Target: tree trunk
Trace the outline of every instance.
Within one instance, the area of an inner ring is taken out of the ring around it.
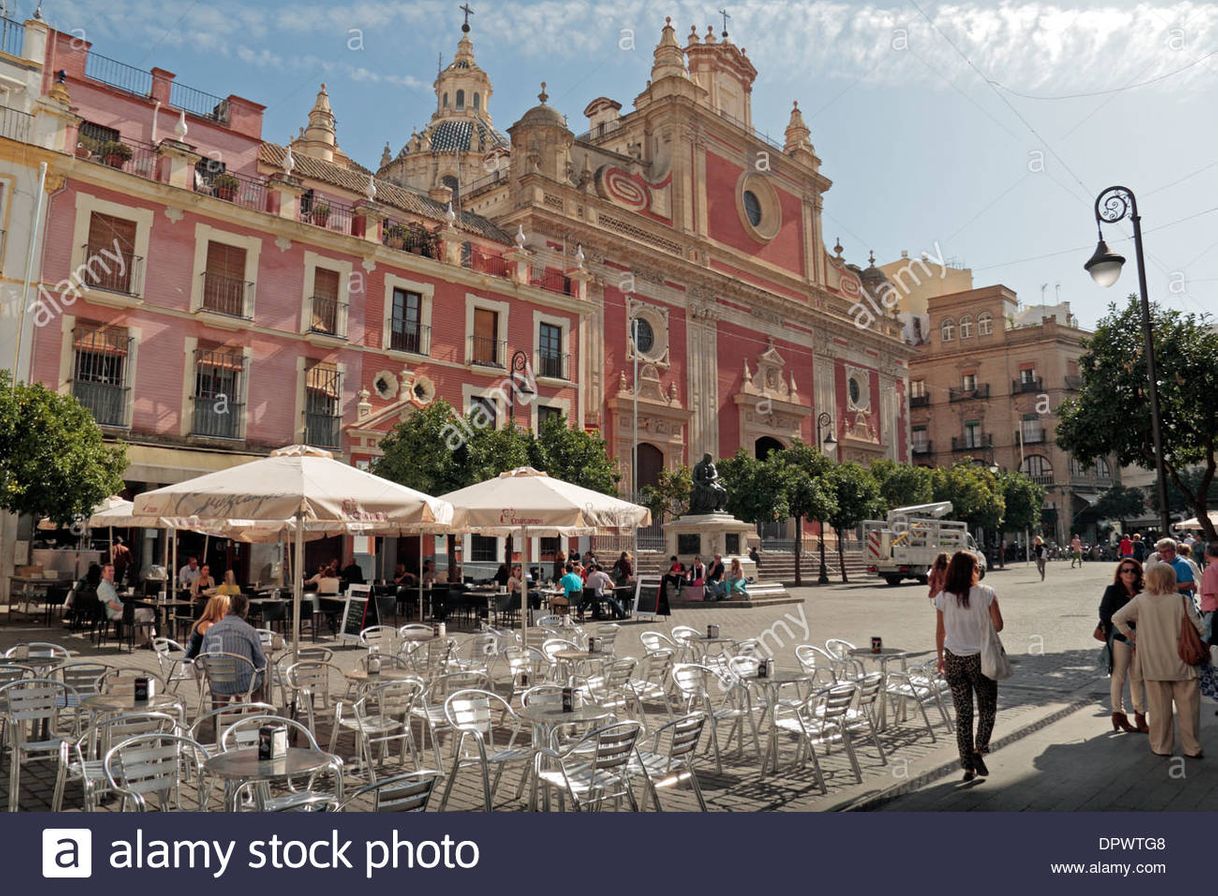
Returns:
[[[844,548],[841,528],[835,527],[837,535],[837,548],[839,556],[839,560],[842,582],[849,583],[844,561]]]
[[[504,562],[507,564],[510,572],[513,565],[513,559],[514,545],[513,536],[509,534],[505,539],[505,557]],[[522,573],[527,571],[522,570]]]
[[[801,570],[802,550],[802,515],[795,515],[795,541],[794,545],[795,571],[794,579],[796,587],[802,584]]]
[[[447,534],[447,577],[451,582],[452,573],[456,566],[456,536],[453,534]]]

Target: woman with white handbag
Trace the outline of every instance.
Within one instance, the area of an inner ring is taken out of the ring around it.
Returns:
[[[989,743],[996,720],[998,679],[1009,677],[1010,668],[996,634],[1003,629],[1003,620],[995,593],[991,587],[979,584],[980,570],[976,555],[968,551],[959,551],[953,557],[949,565],[943,591],[933,599],[937,611],[936,644],[940,671],[945,673],[955,707],[957,743],[965,782],[990,774],[982,756],[989,751]],[[978,720],[975,736],[973,731],[974,693],[976,697]],[[984,664],[991,677],[983,673],[983,650],[987,654]]]

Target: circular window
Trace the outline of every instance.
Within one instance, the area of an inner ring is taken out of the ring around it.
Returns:
[[[748,190],[743,193],[743,200],[746,214],[749,221],[754,228],[760,227],[763,219],[763,211],[761,201],[753,191]]]
[[[393,400],[397,397],[399,386],[398,380],[393,373],[386,371],[379,372],[373,382],[373,390],[380,399],[387,401]]]
[[[848,384],[849,395],[851,402],[855,405],[859,404],[862,394],[860,385],[857,379],[851,378]]]
[[[655,344],[655,337],[654,332],[650,324],[644,319],[639,317],[635,319],[635,328],[636,348],[641,355],[648,355],[653,351]]]

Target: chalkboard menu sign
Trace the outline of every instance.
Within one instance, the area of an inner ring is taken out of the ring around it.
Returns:
[[[371,601],[370,586],[351,585],[348,590],[339,622],[339,639],[343,641],[359,640],[360,633],[366,628],[377,623],[375,604]],[[367,620],[371,611],[372,621]]]

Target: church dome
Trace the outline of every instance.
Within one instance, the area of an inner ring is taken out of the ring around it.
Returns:
[[[431,152],[440,153],[487,152],[497,148],[505,148],[509,146],[507,138],[480,118],[465,119],[443,119],[432,124],[427,131]]]

